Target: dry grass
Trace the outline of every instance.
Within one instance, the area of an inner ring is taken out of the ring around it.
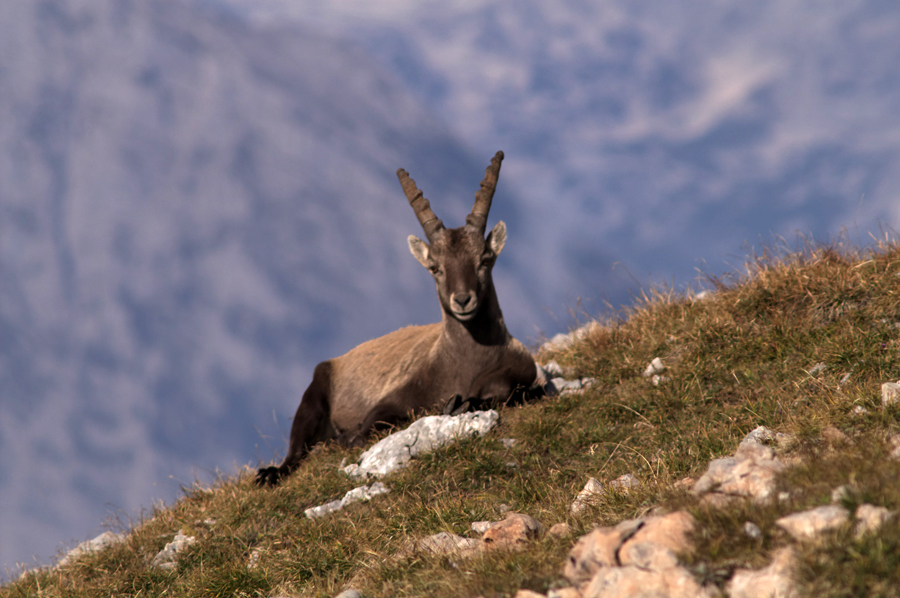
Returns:
[[[655,292],[566,350],[540,355],[599,382],[586,392],[501,410],[501,425],[485,439],[467,441],[412,462],[412,466],[386,480],[392,493],[313,522],[303,517],[303,509],[338,498],[355,484],[338,472],[339,462],[360,452],[329,446],[316,450],[304,467],[277,490],[257,490],[247,470],[209,487],[186,488],[184,498],[134,526],[127,542],[62,568],[35,572],[0,589],[0,596],[332,596],[350,585],[371,596],[511,596],[519,587],[544,592],[561,584],[561,565],[574,539],[544,539],[517,553],[489,553],[469,558],[396,556],[411,540],[442,531],[466,534],[471,521],[502,518],[501,505],[532,515],[548,525],[566,520],[579,532],[642,514],[655,507],[690,509],[702,523],[690,567],[702,579],[721,584],[735,568],[764,566],[773,550],[789,541],[773,524],[782,514],[829,502],[833,487],[850,483],[854,493],[846,500],[900,508],[900,464],[887,458],[884,438],[900,431],[898,409],[880,407],[879,384],[900,379],[900,247],[884,242],[868,250],[834,246],[753,257],[744,276],[731,281],[709,280],[715,291],[703,301],[672,292]],[[766,506],[742,504],[726,510],[709,510],[672,484],[685,476],[700,476],[711,459],[732,453],[743,435],[759,425],[799,435],[802,464],[788,471],[781,481],[792,500]],[[803,590],[813,596],[897,596],[900,582],[900,523],[891,523],[879,536],[855,540],[849,529],[838,532],[824,545],[802,549]],[[567,508],[589,476],[608,481],[624,473],[635,473],[643,485],[631,493],[614,495],[582,517],[573,517]],[[150,568],[153,556],[180,528],[198,538],[172,572]],[[668,364],[667,382],[655,387],[640,374],[654,356]],[[753,521],[764,531],[761,540],[751,540],[739,532],[745,521]],[[845,432],[849,442],[826,442],[820,433],[829,426]],[[260,554],[256,569],[246,566],[254,550]],[[515,437],[520,442],[508,449],[498,439]],[[857,404],[870,412],[862,417],[851,414]],[[809,373],[816,363],[826,364],[823,372]]]

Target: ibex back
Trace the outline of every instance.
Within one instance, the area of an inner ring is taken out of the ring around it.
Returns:
[[[259,469],[257,484],[274,485],[295,470],[316,443],[333,438],[346,445],[360,444],[377,423],[392,423],[449,403],[450,410],[469,404],[500,403],[529,388],[537,377],[534,361],[523,345],[509,334],[502,317],[492,278],[492,268],[506,241],[506,226],[501,220],[485,238],[486,223],[504,154],[498,151],[487,169],[472,210],[463,227],[447,230],[431,209],[428,201],[403,168],[397,171],[401,185],[424,230],[428,243],[411,235],[407,238],[412,255],[433,275],[442,312],[441,323],[407,327],[362,344],[342,356],[320,363],[315,369],[312,382],[304,394],[293,421],[288,453],[281,465]]]

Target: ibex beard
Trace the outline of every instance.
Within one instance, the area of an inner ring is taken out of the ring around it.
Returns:
[[[378,424],[391,424],[446,405],[445,412],[455,412],[470,406],[503,403],[527,391],[536,379],[536,366],[527,349],[507,332],[492,279],[492,268],[506,241],[506,225],[500,220],[485,238],[486,224],[504,154],[498,151],[489,164],[465,226],[447,230],[431,209],[429,202],[403,168],[397,171],[400,183],[424,230],[427,242],[412,235],[407,239],[413,256],[433,275],[442,312],[442,322],[424,326],[410,326],[366,342],[343,355],[318,364],[311,383],[304,394],[293,421],[287,455],[281,465],[261,468],[255,481],[260,485],[274,485],[294,471],[316,443],[334,438],[344,445],[358,445]]]

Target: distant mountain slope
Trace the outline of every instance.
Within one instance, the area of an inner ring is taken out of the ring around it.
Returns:
[[[0,454],[0,564],[49,558],[62,541],[87,539],[107,513],[119,507],[129,514],[159,498],[169,499],[195,475],[283,451],[290,419],[315,363],[399,326],[436,320],[440,316],[429,277],[408,253],[406,235],[421,232],[393,174],[399,165],[411,171],[447,223],[462,223],[495,145],[472,154],[390,76],[353,45],[296,25],[253,27],[225,12],[174,1],[68,0],[64,2],[3,2],[0,23]],[[501,297],[513,330],[531,334],[542,304],[523,290],[536,276],[506,255],[497,267]],[[515,199],[502,180],[492,221],[502,217],[510,224],[509,255],[523,244]]]

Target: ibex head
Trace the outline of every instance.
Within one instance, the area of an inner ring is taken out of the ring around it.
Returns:
[[[398,169],[397,174],[405,193],[423,227],[428,243],[410,234],[408,240],[410,249],[413,255],[434,277],[440,302],[445,313],[460,321],[465,322],[474,319],[493,291],[491,272],[496,259],[505,244],[506,236],[506,226],[501,220],[485,238],[486,223],[503,158],[503,152],[498,151],[487,169],[471,213],[467,217],[465,226],[454,229],[446,229],[440,219],[435,216],[428,201],[404,169]]]

